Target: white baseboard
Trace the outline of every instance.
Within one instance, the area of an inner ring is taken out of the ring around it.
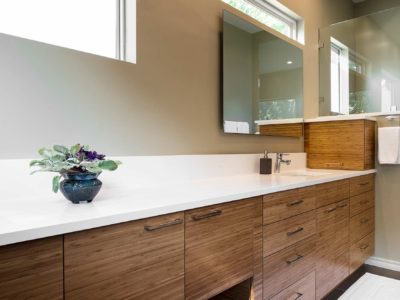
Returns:
[[[374,257],[370,257],[365,263],[365,264],[391,270],[400,272],[400,263],[399,261],[395,261],[377,257],[372,256]]]

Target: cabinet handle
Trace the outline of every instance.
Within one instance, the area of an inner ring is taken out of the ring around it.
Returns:
[[[367,223],[369,220],[368,218],[364,218],[360,220],[360,223],[363,224]]]
[[[298,292],[295,294],[295,298],[292,300],[297,300],[303,297],[303,294]]]
[[[159,225],[152,226],[148,225],[144,226],[144,229],[149,232],[152,231],[158,230],[164,228],[180,224],[184,223],[182,219],[176,219]]]
[[[287,207],[290,207],[302,204],[304,201],[302,200],[297,200],[289,203],[287,203]]]
[[[324,211],[327,213],[330,213],[335,211],[336,209],[336,207],[331,208]]]
[[[296,257],[292,259],[286,260],[286,262],[288,265],[292,265],[290,264],[294,263],[299,260],[303,258],[305,256],[301,255],[296,255]]]
[[[369,182],[365,182],[363,183],[359,183],[359,186],[365,186],[369,184]]]
[[[347,207],[347,203],[342,203],[344,204],[338,205],[338,208],[342,208]]]
[[[289,232],[287,232],[287,236],[291,236],[304,230],[304,228],[302,227],[297,228],[296,230]]]
[[[222,214],[222,211],[220,210],[214,210],[206,214],[202,215],[193,215],[192,218],[194,221],[197,221],[210,218],[216,216],[218,216]]]
[[[361,250],[364,250],[368,248],[369,246],[370,245],[366,244],[359,247]]]

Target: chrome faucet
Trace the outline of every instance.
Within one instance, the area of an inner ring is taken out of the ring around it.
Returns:
[[[290,154],[278,153],[276,155],[275,169],[275,173],[280,173],[281,165],[283,163],[287,165],[289,165],[291,164],[291,160],[284,160],[283,157],[288,155]]]

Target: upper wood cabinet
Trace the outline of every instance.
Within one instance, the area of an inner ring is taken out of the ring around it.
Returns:
[[[303,123],[289,123],[285,124],[278,124],[260,125],[259,128],[260,135],[271,136],[292,137],[302,137],[303,135]]]
[[[253,276],[254,272],[254,255],[253,246],[256,210],[256,203],[250,199],[231,203],[196,209],[185,212],[185,293],[186,299],[208,299],[233,286]]]
[[[375,122],[367,120],[351,120],[347,121],[314,122],[305,124],[305,150],[307,153],[307,166],[310,168],[336,169],[353,170],[360,170],[373,169],[375,165]]]
[[[151,299],[180,300],[184,299],[184,213],[178,213],[78,232],[65,235],[64,245],[65,249],[65,299]]]
[[[42,300],[55,299],[63,299],[63,255],[62,236],[55,237],[26,242],[0,247],[0,299],[31,299]]]

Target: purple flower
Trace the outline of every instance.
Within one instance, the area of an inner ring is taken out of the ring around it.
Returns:
[[[96,151],[88,151],[84,150],[84,147],[81,147],[81,148],[77,154],[76,155],[81,161],[84,160],[90,161],[97,160],[103,160],[105,159],[105,155],[97,153]]]

